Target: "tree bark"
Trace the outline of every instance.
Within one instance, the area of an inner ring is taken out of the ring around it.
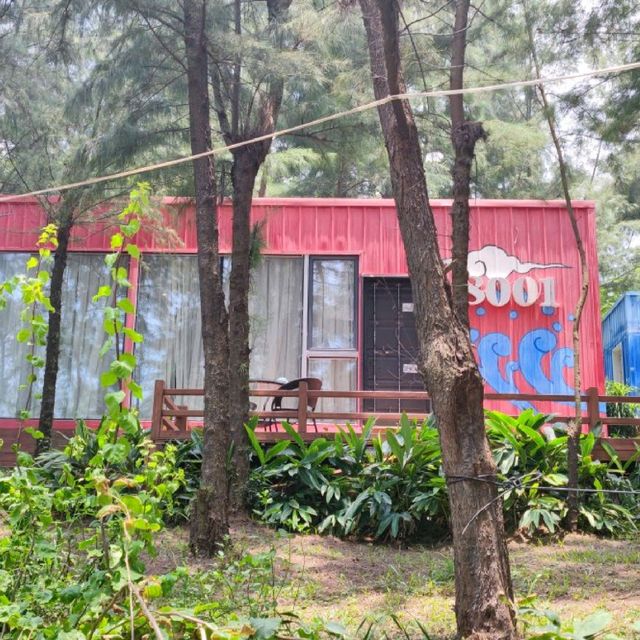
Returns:
[[[235,151],[232,169],[233,198],[232,247],[232,264],[229,293],[229,381],[230,385],[229,404],[230,428],[234,451],[234,481],[232,493],[232,506],[240,511],[244,505],[245,489],[249,474],[248,440],[243,426],[248,421],[249,399],[249,376],[250,354],[249,338],[250,322],[248,306],[249,302],[251,259],[251,228],[250,217],[253,195],[257,173],[268,151],[268,144],[265,150],[256,154],[252,147],[242,147]]]
[[[39,420],[39,429],[44,436],[36,442],[36,455],[50,449],[51,445],[56,396],[57,374],[58,376],[61,331],[62,295],[64,276],[67,263],[69,239],[73,225],[73,217],[68,205],[63,202],[61,206],[61,213],[56,234],[58,244],[54,253],[54,260],[51,275],[49,297],[55,311],[49,313],[42,392]]]
[[[379,106],[378,111],[390,163],[392,187],[413,289],[420,354],[420,370],[432,400],[443,452],[443,466],[448,482],[453,536],[456,591],[455,607],[458,633],[461,637],[512,638],[517,636],[511,602],[513,598],[507,550],[504,536],[502,508],[494,482],[496,469],[485,433],[483,409],[483,383],[476,366],[467,330],[454,311],[453,301],[438,248],[436,227],[429,201],[417,129],[408,101],[396,101]],[[398,35],[398,6],[385,0],[359,0],[363,15],[369,49],[375,98],[380,99],[405,90],[401,69]]]
[[[229,409],[231,439],[233,444],[233,462],[234,474],[231,498],[232,508],[239,510],[244,507],[244,496],[249,473],[249,443],[243,426],[248,421],[249,399],[249,378],[250,358],[249,335],[250,322],[248,308],[250,287],[251,251],[251,231],[250,214],[257,173],[269,153],[270,140],[233,150],[232,180],[233,186],[232,261],[230,280],[229,309]],[[283,95],[283,81],[277,77],[270,83],[268,91],[258,102],[254,124],[241,123],[241,77],[242,61],[238,56],[234,62],[231,105],[229,105],[230,118],[226,111],[224,96],[217,76],[213,76],[214,93],[219,124],[227,143],[232,144],[271,133],[275,130]],[[291,5],[292,0],[267,0],[269,26],[273,31],[273,37],[277,41],[277,26]],[[238,37],[242,32],[240,1],[234,0],[234,31]],[[252,117],[248,109],[247,120]]]
[[[204,410],[203,455],[200,486],[192,505],[190,533],[190,549],[196,555],[211,556],[228,533],[228,489],[227,456],[229,448],[228,384],[228,319],[225,305],[218,242],[218,230],[216,192],[213,156],[210,155],[193,161],[196,203],[196,225],[198,249],[198,265],[204,358]],[[207,52],[205,32],[206,0],[184,0],[184,37],[186,50],[191,149],[194,155],[211,150],[211,133],[209,115]]]
[[[451,120],[451,139],[454,152],[454,164],[452,168],[452,194],[453,202],[451,211],[452,225],[452,288],[455,312],[465,326],[469,327],[468,302],[468,268],[467,261],[469,250],[469,206],[471,173],[476,143],[482,139],[487,139],[482,123],[466,121],[464,113],[464,99],[462,94],[449,96],[449,108]],[[457,0],[451,51],[450,89],[455,90],[462,89],[463,85],[468,19],[470,0]]]

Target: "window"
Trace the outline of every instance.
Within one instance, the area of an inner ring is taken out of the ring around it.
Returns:
[[[323,383],[323,390],[355,390],[357,382],[357,360],[353,358],[320,358],[310,357],[308,363],[308,373],[309,377],[319,378]],[[320,412],[354,412],[356,408],[356,400],[351,398],[320,398],[316,410]]]
[[[204,375],[197,259],[196,255],[146,255],[139,282],[137,328],[145,337],[137,352],[139,365],[138,376],[144,392],[144,399],[140,405],[140,416],[145,419],[151,418],[154,380],[163,379],[169,387],[202,388]],[[270,379],[281,377],[292,379],[300,375],[302,335],[303,265],[302,258],[264,257],[252,273],[252,283],[249,302],[251,363],[250,374],[251,378]],[[225,257],[223,265],[225,295],[228,299],[229,258]],[[192,397],[188,399],[190,408],[202,407],[201,400]]]
[[[307,376],[322,379],[323,389],[342,391],[355,389],[357,385],[357,374],[358,368],[356,326],[357,292],[357,262],[355,258],[315,257],[309,259],[309,320],[307,358]],[[337,399],[323,398],[318,401],[317,412],[352,412],[356,410],[357,403],[355,399]]]
[[[99,375],[113,358],[113,353],[100,358],[99,351],[105,339],[102,324],[102,306],[93,302],[92,298],[100,285],[108,283],[108,273],[104,264],[104,254],[89,254],[71,253],[68,257],[63,288],[60,351],[56,395],[55,416],[59,418],[97,418],[103,413],[103,398],[104,390],[100,388]],[[16,342],[15,335],[21,324],[20,317],[22,306],[18,295],[14,294],[7,302],[6,308],[0,312],[0,375],[5,391],[0,398],[0,416],[13,417],[26,406],[27,390],[18,390],[18,386],[25,383],[31,367],[25,360],[28,346]],[[27,254],[1,253],[0,258],[0,278],[4,280],[18,273],[24,273]],[[32,398],[29,409],[34,416],[39,412],[39,403]],[[38,372],[40,381],[33,390],[32,395],[40,392],[43,369]],[[44,347],[38,353],[44,358]]]
[[[323,350],[343,350],[356,348],[356,261],[352,258],[343,259],[333,258],[312,258],[310,262],[310,311],[309,348]]]
[[[274,379],[282,377],[293,379],[300,376],[301,353],[302,349],[303,285],[304,270],[302,258],[263,257],[259,264],[253,271],[249,304],[251,361],[250,366],[250,376],[255,379]]]
[[[138,378],[143,389],[144,398],[139,407],[141,418],[151,418],[154,381],[161,378],[169,387],[198,388],[203,387],[203,357],[197,255],[165,255],[146,255],[141,265],[138,289],[137,330],[144,335],[144,340],[136,351],[138,362]],[[195,408],[196,398],[189,398],[189,402]]]
[[[92,299],[100,286],[109,283],[109,273],[104,261],[105,255],[72,253],[68,257],[63,291],[61,344],[56,394],[55,416],[61,418],[99,418],[104,412],[103,396],[107,390],[100,386],[99,376],[116,356],[114,350],[101,357],[99,351],[106,338],[103,328],[103,318],[104,300],[95,304]]]
[[[613,378],[614,382],[625,382],[624,371],[624,364],[622,346],[620,343],[612,350]]]
[[[26,391],[18,391],[19,386],[26,383],[26,379],[29,374],[29,366],[25,359],[27,352],[27,344],[16,342],[16,334],[21,325],[20,314],[23,307],[18,291],[7,298],[5,309],[0,310],[0,380],[2,380],[3,391],[0,395],[0,417],[14,417],[21,409],[25,408],[26,396]],[[0,281],[4,281],[19,273],[24,273],[28,253],[0,253]]]

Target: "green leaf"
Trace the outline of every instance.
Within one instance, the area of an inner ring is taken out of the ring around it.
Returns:
[[[282,622],[281,618],[250,618],[249,622],[254,631],[252,638],[259,640],[268,640],[274,637]]]
[[[113,339],[108,337],[100,348],[99,352],[99,356],[102,357],[108,353],[111,348],[113,344]]]
[[[560,487],[561,486],[566,486],[568,482],[568,479],[566,475],[558,473],[551,473],[543,476],[543,481],[546,482],[552,486]]]
[[[141,386],[133,380],[129,380],[127,384],[130,391],[133,397],[140,400],[143,398],[143,391]]]
[[[256,453],[261,465],[265,465],[265,453],[254,432],[253,429],[246,425],[244,425],[249,440],[255,453]]]
[[[92,298],[93,302],[96,302],[102,298],[110,296],[112,292],[112,287],[105,285],[99,287],[98,291]]]
[[[16,336],[16,340],[21,343],[26,343],[29,339],[31,335],[31,331],[30,330],[26,328],[22,328],[17,332]]]
[[[577,638],[590,638],[600,633],[611,623],[612,617],[610,613],[606,611],[599,611],[592,614],[583,620],[574,622],[573,634]]]
[[[130,237],[134,235],[140,228],[140,222],[137,218],[133,218],[126,224],[121,225],[121,231],[126,237]]]
[[[141,515],[144,511],[144,507],[142,502],[139,497],[135,495],[128,494],[121,497],[122,502],[128,510],[132,515]]]
[[[118,254],[116,253],[111,253],[106,255],[104,260],[107,267],[112,268],[115,264],[118,258]]]
[[[27,260],[26,267],[27,270],[34,268],[38,266],[38,260],[34,255]]]
[[[138,246],[134,244],[128,243],[125,248],[125,250],[131,257],[135,259],[139,259],[141,254],[140,250]]]
[[[129,298],[123,298],[117,301],[117,305],[120,309],[126,313],[133,314],[135,309],[133,304]]]
[[[132,328],[124,327],[121,332],[134,343],[139,343],[143,342],[143,336]]]
[[[124,401],[125,397],[124,391],[118,391],[112,392],[106,394],[104,398],[106,406],[110,412],[115,412],[119,410],[120,404]]]
[[[39,440],[44,438],[44,433],[38,430],[33,427],[27,427],[23,430],[28,434],[31,435],[32,439]]]
[[[118,248],[122,247],[124,239],[123,235],[120,233],[116,233],[111,237],[111,241],[110,244],[112,250],[118,249]]]
[[[126,378],[130,376],[133,370],[130,364],[121,360],[117,360],[110,363],[110,371],[114,373],[119,379]]]
[[[110,387],[114,385],[118,382],[118,376],[112,371],[104,371],[100,376],[100,382],[101,386],[106,387]]]

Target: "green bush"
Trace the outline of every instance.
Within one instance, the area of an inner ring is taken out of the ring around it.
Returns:
[[[405,540],[417,535],[440,538],[448,532],[448,502],[437,429],[431,421],[419,424],[404,416],[397,430],[371,438],[373,422],[369,420],[360,434],[349,425],[330,439],[320,437],[307,445],[289,425],[284,426],[290,438],[271,446],[261,446],[254,434],[255,422],[247,426],[256,464],[251,476],[248,494],[251,510],[263,522],[295,532],[313,531],[380,540]],[[515,417],[492,411],[487,412],[487,432],[497,465],[499,489],[504,501],[506,525],[510,531],[520,530],[530,535],[553,534],[562,529],[567,511],[567,436],[562,426],[549,426],[550,417],[528,410]],[[611,463],[593,460],[592,453],[596,440],[592,433],[581,436],[579,465],[580,487],[589,491],[581,494],[579,526],[585,531],[622,536],[636,529],[634,517],[638,507],[638,497],[632,493],[640,485],[633,461],[623,466],[613,451]],[[631,493],[612,495],[605,493],[609,488]]]
[[[640,405],[633,403],[612,402],[606,404],[606,414],[608,417],[621,418],[636,418],[639,414]],[[637,389],[624,383],[608,380],[606,381],[606,394],[613,396],[628,396],[633,393],[637,395]],[[609,427],[609,435],[612,437],[631,438],[640,436],[640,428],[634,425],[613,425]]]
[[[342,536],[353,535],[384,540],[408,538],[419,530],[442,531],[446,528],[447,511],[444,480],[440,472],[440,449],[437,431],[430,422],[417,424],[404,417],[397,432],[387,434],[387,438],[376,437],[369,441],[374,421],[367,422],[361,434],[357,433],[349,426],[330,440],[319,438],[307,445],[289,425],[284,426],[292,440],[282,441],[270,448],[263,448],[254,436],[251,424],[247,429],[260,465],[252,472],[249,490],[251,505],[258,517],[267,523],[294,531],[316,530]]]

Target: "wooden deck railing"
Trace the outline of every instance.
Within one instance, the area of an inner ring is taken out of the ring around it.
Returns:
[[[397,422],[403,414],[360,410],[351,412],[335,411],[309,411],[308,404],[310,398],[325,399],[351,399],[359,402],[364,400],[429,401],[427,392],[409,391],[311,391],[305,382],[301,382],[299,389],[291,391],[276,389],[251,389],[250,396],[254,398],[296,398],[296,409],[276,411],[253,411],[249,414],[259,417],[259,425],[255,433],[262,441],[275,441],[288,436],[277,424],[285,419],[292,423],[303,438],[310,439],[324,435],[331,431],[330,425],[361,422],[373,417],[382,422]],[[173,398],[203,398],[204,389],[172,388],[166,387],[164,381],[158,379],[155,383],[151,433],[152,440],[159,442],[190,437],[191,427],[202,425],[203,409],[189,408],[189,404],[177,403]],[[599,395],[596,388],[590,388],[581,396],[583,403],[583,414],[582,421],[591,431],[599,425],[625,425],[640,426],[640,418],[613,418],[602,415],[602,403],[640,404],[640,397]],[[574,397],[569,395],[513,394],[485,393],[485,399],[492,401],[537,403],[538,405],[552,403],[562,404],[567,411],[566,415],[558,415],[557,411],[549,411],[553,416],[553,422],[568,422],[574,418],[573,407]],[[618,451],[623,458],[628,458],[640,444],[640,439],[632,438],[607,439]],[[424,419],[430,414],[408,412],[407,416],[412,419]],[[319,424],[318,431],[309,424],[314,420]],[[386,430],[389,426],[377,426],[377,430]]]

